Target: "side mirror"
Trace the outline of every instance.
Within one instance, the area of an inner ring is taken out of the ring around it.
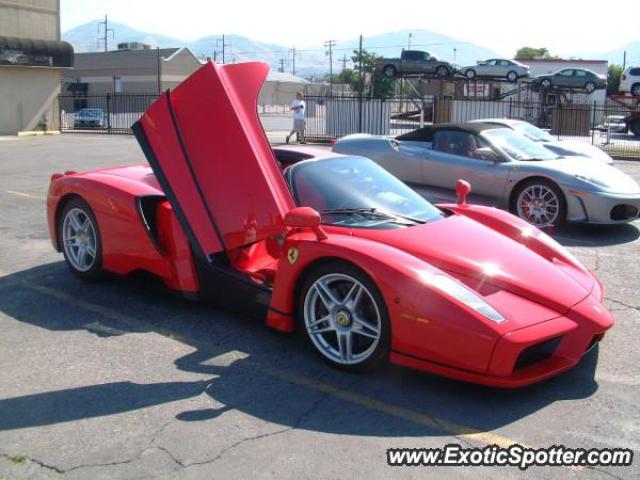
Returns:
[[[456,184],[457,204],[462,205],[466,205],[466,199],[471,190],[471,186],[469,182],[465,181],[466,180],[459,179]]]
[[[478,149],[473,153],[473,157],[476,158],[496,163],[503,161],[498,154],[494,150],[489,147],[483,147]]]
[[[285,227],[294,228],[307,228],[313,230],[316,234],[319,241],[327,238],[326,234],[321,227],[321,216],[317,211],[310,207],[297,207],[287,213],[284,218]]]

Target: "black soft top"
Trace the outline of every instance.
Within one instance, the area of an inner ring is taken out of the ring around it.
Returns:
[[[440,130],[452,130],[465,132],[469,133],[478,134],[486,130],[501,128],[508,128],[494,123],[472,122],[467,123],[448,123],[426,126],[398,136],[397,135],[396,140],[405,141],[416,141],[431,142],[434,134]]]

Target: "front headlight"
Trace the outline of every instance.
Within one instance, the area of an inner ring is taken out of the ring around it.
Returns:
[[[460,283],[442,274],[429,274],[424,277],[426,282],[430,285],[453,297],[470,308],[476,311],[488,319],[499,324],[506,320],[503,316],[487,303],[478,295],[471,290]]]

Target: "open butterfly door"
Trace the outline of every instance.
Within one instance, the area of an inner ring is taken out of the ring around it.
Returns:
[[[173,90],[165,93],[155,101],[132,128],[157,178],[174,209],[188,237],[197,256],[208,261],[217,253],[248,245],[284,231],[283,216],[294,207],[292,198],[276,161],[257,114],[257,97],[268,72],[269,66],[262,62],[234,64],[221,66],[208,62]]]

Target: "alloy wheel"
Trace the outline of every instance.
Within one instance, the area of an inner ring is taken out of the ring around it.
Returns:
[[[536,184],[526,187],[519,195],[517,201],[517,213],[519,217],[538,227],[552,225],[557,221],[560,210],[560,200],[554,191],[545,185]]]
[[[332,362],[342,365],[357,365],[363,363],[373,355],[380,340],[382,332],[382,317],[373,295],[362,283],[349,275],[341,273],[329,273],[318,278],[307,291],[304,301],[303,312],[305,328],[310,339],[319,352]]]
[[[97,251],[97,243],[96,230],[90,217],[85,211],[79,208],[72,208],[65,215],[62,226],[62,240],[64,251],[69,262],[74,269],[80,272],[86,272],[90,270],[96,261]]]

